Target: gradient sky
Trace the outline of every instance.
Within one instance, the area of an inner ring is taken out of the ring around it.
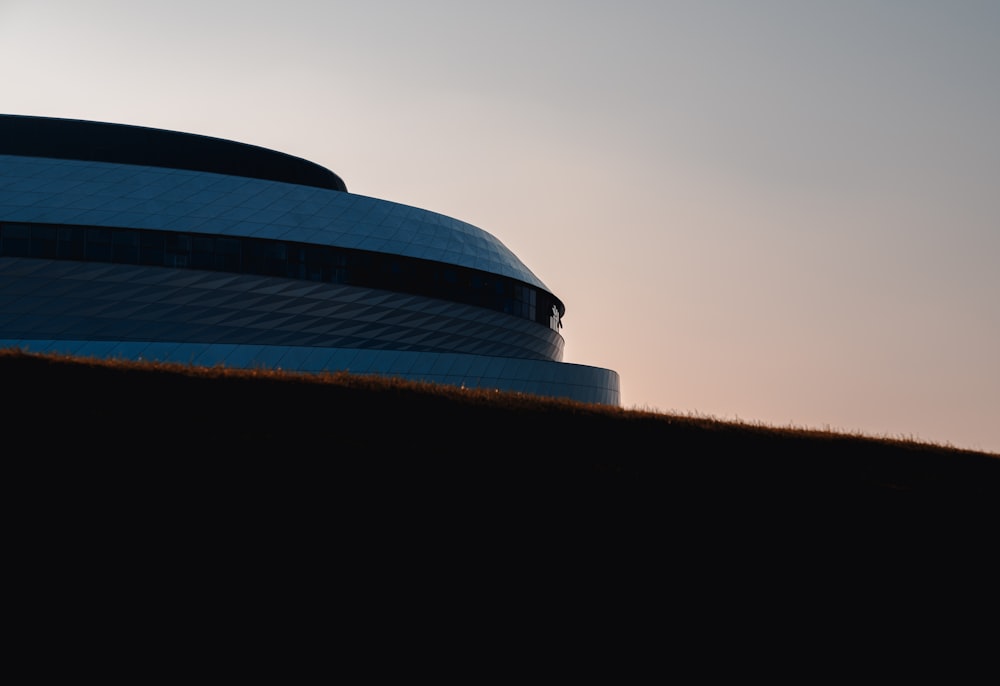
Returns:
[[[743,421],[908,438],[1000,453],[1000,3],[993,0],[530,0],[350,0],[172,0],[0,0],[0,113],[90,119],[171,129],[252,143],[309,159],[340,174],[351,192],[424,208],[470,222],[502,240],[565,302],[565,361],[618,370],[624,407]]]

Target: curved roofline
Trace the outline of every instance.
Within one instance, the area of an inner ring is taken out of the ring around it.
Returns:
[[[328,169],[304,159],[258,146],[207,136],[139,126],[82,120],[5,114],[0,114],[0,154],[107,162],[192,170],[290,183],[346,192],[346,185],[340,177]]]

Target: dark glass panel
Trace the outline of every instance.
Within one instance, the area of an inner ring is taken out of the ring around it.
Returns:
[[[186,268],[190,265],[191,239],[190,235],[178,233],[168,233],[165,237],[164,255],[163,264],[166,266],[180,268]]]
[[[31,225],[12,223],[6,223],[2,225],[3,238],[22,239],[30,239]]]
[[[333,249],[322,246],[307,246],[305,249],[305,261],[309,264],[333,263]]]
[[[215,252],[222,255],[233,255],[238,256],[240,252],[240,240],[233,238],[229,238],[217,237],[215,240]]]
[[[191,243],[192,247],[190,259],[190,267],[196,269],[212,270],[214,266],[214,254],[215,242],[213,237],[200,235],[196,235],[191,238]]]
[[[306,273],[304,278],[315,281],[330,281],[330,267],[333,261],[333,250],[319,246],[306,246],[305,251],[305,265]]]
[[[0,253],[7,256],[24,257],[29,256],[30,248],[30,227],[24,225],[12,224],[4,224],[0,230],[2,233],[2,239],[0,239]]]
[[[165,236],[164,232],[152,231],[141,231],[139,233],[140,247],[152,247],[163,251],[165,244]]]
[[[192,251],[195,253],[213,253],[215,250],[215,240],[210,236],[194,236],[192,239]]]
[[[86,241],[88,245],[91,243],[110,243],[112,230],[103,228],[86,228]]]
[[[246,273],[360,285],[447,299],[509,313],[553,327],[553,306],[561,313],[559,302],[548,293],[506,278],[470,269],[399,256],[272,240],[159,231],[3,223],[0,227],[0,253],[5,255],[51,257],[200,269]]]
[[[114,263],[137,264],[139,257],[139,247],[138,232],[134,230],[117,230],[112,233],[112,259]]]
[[[162,266],[164,263],[164,250],[153,247],[141,247],[138,262],[139,264],[157,266]]]
[[[57,255],[58,259],[85,260],[85,240],[86,230],[80,227],[58,227],[57,232],[58,238]]]
[[[114,230],[111,239],[114,244],[121,245],[138,246],[139,242],[139,232],[136,230]]]
[[[230,253],[219,253],[217,252],[214,257],[214,268],[221,271],[234,272],[239,272],[241,269],[241,261],[238,252],[234,254]]]
[[[197,269],[210,270],[213,268],[213,256],[211,253],[203,252],[193,252],[191,255],[189,264],[191,268]]]
[[[287,259],[287,252],[285,243],[274,241],[260,241],[263,254],[270,258],[283,260]]]
[[[57,246],[58,229],[54,226],[39,226],[32,227],[31,234],[30,257],[54,259],[58,257]]]
[[[160,266],[164,265],[165,245],[166,241],[164,232],[144,231],[139,233],[139,239],[140,249],[138,263],[146,265],[151,265]]]
[[[112,262],[111,239],[111,232],[109,229],[95,228],[89,228],[86,230],[85,255],[85,260]]]
[[[165,250],[172,253],[183,254],[189,253],[191,249],[191,238],[189,234],[175,233],[167,233],[165,237]]]

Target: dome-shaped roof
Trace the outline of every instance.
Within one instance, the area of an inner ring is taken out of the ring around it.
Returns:
[[[309,171],[328,171],[312,163],[262,148],[210,138],[137,127],[0,115],[0,206],[7,221],[37,222],[186,231],[285,240],[388,253],[448,263],[510,277],[552,293],[511,250],[486,231],[451,217],[399,203],[346,192],[346,188],[302,181]],[[109,152],[87,136],[106,133],[117,143]],[[187,142],[187,154],[167,154],[170,140]],[[200,150],[226,153],[206,162],[194,154]],[[59,131],[58,142],[45,142],[42,131]],[[235,163],[244,158],[260,162],[252,170]],[[152,139],[151,147],[130,151],[128,139],[140,148]],[[6,183],[16,184],[17,190],[5,196]],[[250,173],[261,171],[297,171],[303,173]],[[31,134],[16,141],[15,132]],[[84,137],[74,143],[72,134]],[[147,138],[136,132],[152,132]]]
[[[321,166],[303,159],[269,149],[228,140],[193,134],[138,126],[81,120],[0,114],[0,154],[6,154],[131,164],[212,172],[306,185],[346,192],[346,185],[336,174]]]

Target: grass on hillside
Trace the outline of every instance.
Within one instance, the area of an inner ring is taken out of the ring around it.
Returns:
[[[875,435],[829,427],[777,426],[758,421],[720,418],[697,412],[662,411],[649,408],[625,408],[481,388],[470,388],[352,373],[345,371],[314,374],[291,372],[279,369],[235,369],[220,365],[207,367],[170,362],[93,358],[53,353],[34,353],[16,348],[0,349],[0,358],[7,369],[33,361],[57,367],[88,367],[92,372],[145,374],[154,383],[168,375],[222,382],[246,381],[275,382],[305,386],[329,386],[362,392],[406,393],[414,397],[431,396],[459,404],[484,405],[500,411],[533,411],[545,413],[585,414],[623,421],[641,420],[713,430],[738,431],[780,439],[807,438],[813,440],[852,440],[879,445],[970,454],[1000,455],[965,449],[949,443],[934,442],[906,436]]]
[[[599,405],[484,389],[473,389],[347,373],[305,374],[269,369],[236,369],[153,362],[95,359],[52,354],[36,354],[17,349],[0,350],[4,382],[10,392],[17,385],[18,393],[56,398],[80,395],[95,400],[101,396],[127,415],[144,406],[153,407],[163,416],[173,414],[179,422],[206,402],[212,406],[204,409],[222,420],[240,421],[239,412],[251,412],[246,403],[266,405],[277,421],[289,415],[314,416],[324,404],[329,404],[325,424],[358,414],[361,407],[381,407],[384,424],[419,428],[419,421],[435,427],[452,425],[448,431],[463,432],[474,427],[454,424],[457,418],[479,422],[522,422],[525,427],[546,421],[550,428],[537,438],[531,438],[517,425],[498,433],[497,440],[513,431],[529,452],[548,453],[547,445],[587,450],[589,443],[567,431],[570,425],[591,441],[594,425],[613,433],[622,446],[635,446],[628,433],[662,432],[660,448],[670,450],[669,437],[685,434],[693,438],[673,447],[698,451],[697,438],[730,437],[733,449],[739,450],[739,441],[762,445],[771,452],[793,445],[806,452],[823,446],[828,450],[900,451],[953,456],[987,456],[991,454],[899,437],[879,437],[833,430],[774,426],[695,415],[683,415]],[[179,400],[176,393],[187,393],[197,388],[198,395]],[[107,399],[112,388],[122,395]],[[117,406],[126,397],[131,398],[125,406]],[[382,441],[389,438],[380,431]]]
[[[266,547],[300,559],[307,551],[354,549],[353,556],[386,556],[397,550],[420,560],[432,539],[452,554],[482,542],[551,557],[565,540],[616,548],[628,540],[631,552],[669,550],[675,556],[758,555],[764,539],[791,547],[835,537],[847,546],[865,538],[881,548],[907,530],[924,540],[930,531],[952,538],[957,528],[940,525],[960,512],[962,528],[983,520],[981,510],[995,511],[1000,489],[1000,456],[917,441],[735,422],[344,373],[317,375],[39,354],[0,349],[8,490],[14,493],[21,519],[48,532],[46,540],[70,540],[85,553],[94,536],[104,536],[116,555],[133,541],[155,541],[168,549],[222,556],[232,541],[251,552]]]
[[[830,608],[855,611],[847,621],[896,613],[885,599],[898,603],[903,618],[927,611],[927,598],[969,589],[969,572],[993,567],[939,550],[947,546],[989,555],[993,518],[981,516],[1000,496],[1000,456],[913,441],[724,421],[341,373],[323,375],[92,359],[0,349],[5,439],[5,476],[15,591],[34,588],[27,600],[42,622],[118,618],[131,631],[138,615],[214,646],[224,636],[301,635],[326,638],[315,622],[347,626],[368,641],[389,623],[416,637],[449,606],[462,608],[456,626],[464,632],[472,615],[492,624],[514,612],[519,629],[549,631],[554,615],[588,628],[609,607],[618,619],[593,626],[598,638],[651,618],[716,645],[708,626],[757,630],[776,618],[799,632],[807,615],[829,626]],[[963,579],[942,584],[941,565]],[[797,611],[790,619],[774,612],[782,605]]]

